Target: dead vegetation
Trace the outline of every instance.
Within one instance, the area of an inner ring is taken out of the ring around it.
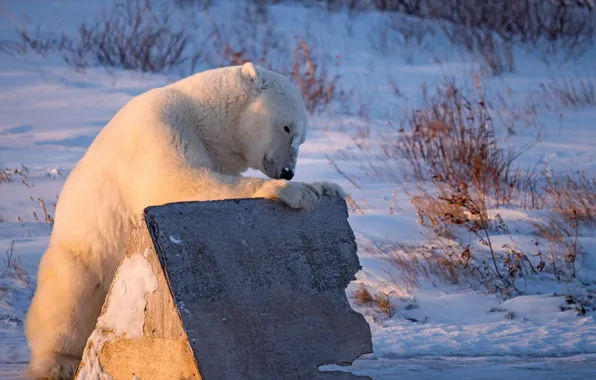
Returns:
[[[360,2],[359,7],[372,8],[385,13],[383,25],[376,26],[369,37],[373,43],[382,52],[390,51],[395,47],[421,46],[426,37],[440,35],[452,44],[481,58],[492,75],[515,70],[513,51],[517,48],[523,49],[537,56],[546,63],[551,63],[556,56],[561,61],[568,61],[582,56],[594,45],[596,34],[596,14],[591,3],[584,1],[571,2],[562,0],[539,1],[533,0],[492,0],[479,2],[471,0],[384,0],[382,1]],[[343,1],[345,7],[349,8],[353,5]]]
[[[132,70],[143,73],[174,73],[185,76],[203,69],[242,64],[250,61],[288,76],[301,89],[308,112],[321,112],[327,109],[332,102],[345,101],[350,94],[339,87],[337,70],[339,57],[332,59],[317,49],[315,40],[306,35],[288,39],[277,33],[275,24],[269,16],[266,2],[245,1],[236,11],[234,23],[218,23],[208,13],[210,2],[197,2],[204,11],[194,16],[187,12],[184,16],[167,2],[146,0],[119,0],[113,7],[102,12],[94,21],[81,23],[75,33],[68,32],[56,33],[45,32],[41,25],[32,25],[31,21],[12,19],[17,28],[17,39],[0,41],[0,52],[14,56],[34,52],[43,56],[56,53],[70,66],[82,71],[91,67]],[[188,1],[176,3],[184,10],[189,6],[197,6]]]
[[[574,108],[583,108],[596,105],[596,87],[592,78],[572,79],[554,79],[547,83],[541,83],[539,92],[536,96],[548,107],[552,107],[551,104],[559,105],[563,107]]]
[[[449,80],[432,90],[422,87],[420,104],[393,132],[381,134],[380,144],[384,156],[376,159],[401,168],[401,181],[413,185],[407,192],[418,217],[418,222],[432,232],[427,243],[417,246],[407,246],[391,242],[384,244],[366,244],[362,249],[374,252],[390,261],[399,274],[393,281],[401,287],[408,288],[418,287],[425,281],[464,285],[483,284],[487,289],[507,295],[520,292],[529,277],[554,278],[560,281],[573,281],[581,270],[585,252],[581,244],[583,236],[596,219],[596,180],[582,175],[546,178],[531,164],[527,168],[516,165],[517,160],[529,145],[518,148],[504,144],[503,139],[509,127],[505,117],[494,118],[494,109],[484,98],[478,86],[476,91],[465,90]],[[536,235],[535,246],[521,248],[514,244],[494,243],[494,235],[510,235],[508,224],[501,218],[499,209],[545,210],[550,216],[542,223],[527,223],[528,232]],[[375,144],[361,142],[356,136],[355,143],[371,163],[378,148]],[[372,173],[381,172],[373,162]]]
[[[383,313],[388,319],[394,316],[395,312],[389,296],[388,294],[377,293],[374,298],[375,305],[379,312]]]
[[[479,204],[485,204],[489,197],[494,200],[497,206],[511,202],[517,195],[524,180],[520,169],[514,166],[513,162],[527,147],[519,149],[501,147],[498,142],[498,138],[492,117],[483,98],[468,99],[453,82],[445,82],[431,95],[426,87],[422,87],[422,104],[399,129],[392,139],[383,144],[383,150],[388,158],[396,158],[405,159],[409,165],[403,173],[405,177],[420,181],[433,181],[436,187],[445,191],[438,197],[449,198],[455,203],[455,194],[466,194]]]
[[[385,318],[390,318],[394,316],[396,311],[394,306],[391,301],[389,294],[378,292],[373,296],[364,286],[362,286],[353,292],[353,296],[354,302],[358,305],[363,306],[370,307],[376,312],[380,314]]]
[[[550,210],[563,218],[576,220],[576,222],[588,225],[596,222],[596,178],[587,176],[584,172],[576,172],[578,173],[565,175],[560,178],[547,178],[547,183],[545,187],[547,196],[547,200]]]
[[[581,245],[582,228],[593,223],[596,204],[594,179],[566,177],[541,183],[534,169],[517,166],[515,161],[527,146],[517,149],[505,146],[498,136],[502,129],[513,135],[516,122],[532,124],[538,111],[531,107],[512,109],[503,104],[512,119],[500,118],[497,128],[493,109],[480,93],[466,93],[451,81],[433,90],[422,87],[420,105],[394,133],[383,137],[383,159],[400,167],[404,178],[417,184],[417,190],[409,195],[420,223],[434,232],[433,243],[422,247],[389,246],[372,248],[390,259],[408,286],[419,286],[421,278],[437,278],[446,283],[460,283],[468,277],[479,279],[489,288],[506,292],[516,289],[516,281],[527,276],[549,273],[561,280],[576,278],[584,251]],[[194,71],[200,66],[215,67],[241,64],[252,61],[287,75],[301,90],[309,112],[322,112],[334,102],[345,102],[351,94],[340,87],[337,72],[339,57],[327,57],[307,35],[284,41],[276,31],[276,26],[268,13],[268,5],[274,1],[255,0],[244,3],[237,13],[237,22],[230,26],[216,23],[208,14],[212,1],[179,0],[175,4],[183,8],[198,4],[206,13],[197,26],[179,25],[173,16],[174,10],[164,5],[157,7],[147,0],[122,0],[94,22],[81,24],[76,34],[44,34],[41,27],[18,23],[18,38],[14,41],[0,41],[0,51],[15,55],[34,51],[43,55],[58,52],[68,64],[80,69],[96,66],[153,72]],[[355,11],[373,8],[385,13],[385,24],[368,37],[380,50],[389,50],[392,44],[416,46],[440,32],[450,42],[482,57],[493,75],[515,69],[512,50],[518,46],[549,57],[559,54],[565,60],[581,56],[592,46],[596,27],[592,7],[587,3],[540,2],[529,0],[494,0],[483,2],[464,0],[328,1],[313,1],[334,9],[345,7]],[[493,232],[506,230],[506,225],[494,210],[506,206],[534,209],[546,208],[551,215],[544,223],[535,225],[535,233],[549,247],[547,253],[538,242],[535,252],[524,252],[510,245],[496,246],[491,239]],[[565,80],[543,84],[539,95],[545,104],[556,103],[566,107],[583,107],[596,104],[594,85],[592,80]],[[356,296],[360,303],[372,304],[390,316],[392,309],[388,297],[363,293]],[[359,131],[358,149],[367,154],[373,148],[367,144],[371,131],[364,128]],[[44,200],[37,198],[45,222],[52,225],[53,219]],[[351,212],[364,213],[367,207],[360,201],[348,198]],[[20,173],[3,171],[0,175],[0,182],[9,180]],[[331,160],[337,171],[358,187],[358,183]],[[370,159],[368,163],[373,174],[379,172]],[[392,82],[395,95],[402,96],[397,86]],[[447,239],[459,244],[446,244]],[[245,38],[247,32],[254,38]]]
[[[210,35],[211,49],[215,58],[208,59],[208,65],[212,67],[220,67],[232,65],[241,65],[249,61],[254,62],[269,69],[274,69],[271,61],[280,61],[282,54],[287,53],[288,47],[284,42],[284,38],[276,30],[276,26],[269,16],[268,8],[262,8],[248,1],[237,9],[233,16],[236,22],[232,23],[218,22],[206,11],[205,17],[211,31]],[[245,38],[248,34],[252,38]],[[282,69],[282,66],[275,69]]]
[[[361,286],[360,288],[353,292],[353,297],[356,304],[361,305],[371,305],[374,300],[373,296],[371,294],[365,287]]]
[[[396,48],[403,49],[412,46],[420,47],[429,36],[440,35],[452,44],[481,58],[492,75],[515,70],[513,51],[517,47],[534,54],[548,64],[556,57],[561,61],[573,60],[583,55],[594,45],[596,34],[596,15],[593,2],[589,0],[568,1],[564,0],[490,0],[484,1],[464,0],[312,0],[300,3],[305,6],[322,7],[329,11],[348,10],[353,18],[363,11],[376,11],[384,16],[381,23],[372,27],[369,33],[369,40],[379,51],[386,53]],[[296,3],[292,0],[249,0],[262,11],[269,6],[281,3]],[[185,5],[194,3],[203,9],[214,2],[201,0],[182,0]]]
[[[369,33],[369,40],[379,51],[386,53],[396,48],[403,49],[412,46],[420,47],[429,36],[441,35],[449,42],[483,59],[492,75],[514,70],[513,48],[521,48],[534,54],[548,64],[556,57],[563,61],[575,59],[583,55],[594,45],[596,34],[596,14],[593,2],[586,0],[571,1],[563,0],[490,0],[484,1],[462,0],[312,0],[300,3],[305,6],[322,7],[329,11],[348,10],[353,18],[363,11],[376,11],[384,16],[381,23],[372,27]],[[292,0],[249,0],[261,9],[280,3],[296,3]],[[194,3],[203,8],[214,2],[201,0],[182,0],[186,4]]]
[[[58,51],[70,65],[82,69],[92,66],[120,68],[145,72],[183,71],[188,74],[204,64],[212,66],[234,64],[248,60],[264,63],[269,62],[268,56],[280,41],[273,32],[276,25],[268,18],[269,6],[285,2],[276,0],[247,0],[243,2],[232,26],[214,23],[209,16],[209,9],[217,1],[207,0],[176,0],[173,8],[169,2],[145,0],[120,0],[113,8],[104,12],[95,21],[81,24],[76,33],[47,33],[40,27],[12,19],[18,27],[18,39],[1,41],[0,50],[13,55],[34,51],[43,55]],[[440,35],[450,43],[481,58],[492,75],[515,70],[513,50],[519,48],[527,50],[549,63],[556,57],[565,62],[583,56],[594,44],[596,33],[596,14],[591,3],[583,1],[570,2],[562,0],[493,0],[481,2],[470,0],[374,0],[367,1],[339,0],[313,0],[302,4],[308,6],[323,6],[328,10],[348,9],[354,16],[363,11],[375,10],[384,15],[381,23],[371,27],[368,38],[381,52],[421,46],[428,37]],[[189,23],[174,18],[176,9],[186,13],[207,14],[207,22],[201,22],[201,16]],[[211,53],[205,46],[209,41],[213,42],[216,55],[221,59],[219,63],[212,62]]]
[[[572,175],[565,175],[558,178],[547,178],[547,183],[544,187],[546,208],[548,215],[543,221],[534,223],[536,233],[545,241],[548,252],[540,255],[547,255],[549,259],[548,270],[556,275],[558,279],[565,278],[576,278],[585,258],[586,253],[581,243],[582,236],[589,235],[590,231],[596,224],[596,177],[588,177],[585,173],[579,172]]]
[[[443,283],[455,285],[462,283],[469,259],[469,249],[458,252],[457,247],[444,240],[436,239],[427,245],[411,246],[399,244],[388,244],[381,248],[390,256],[390,261],[393,265],[401,274],[399,278],[395,278],[394,282],[399,283],[407,288],[419,288],[422,280],[437,281]]]
[[[4,265],[4,269],[0,277],[1,278],[7,278],[16,279],[21,281],[25,283],[28,282],[28,276],[23,267],[19,256],[14,254],[14,239],[11,243],[9,248],[6,252],[5,260]]]
[[[292,64],[289,76],[301,91],[307,110],[311,113],[324,110],[332,101],[341,101],[346,95],[344,91],[340,89],[338,82],[339,78],[337,74],[333,75],[329,73],[329,66],[320,53],[317,53],[316,47],[312,46],[303,38],[298,38],[292,54]],[[334,64],[334,66],[339,66],[338,60]]]
[[[28,169],[25,167],[21,167],[19,168],[6,168],[0,169],[0,183],[8,183],[13,182],[15,177],[20,177],[22,182],[26,182],[28,175]]]
[[[116,68],[155,73],[171,70],[182,70],[187,73],[194,71],[202,58],[200,46],[196,41],[196,37],[188,27],[173,19],[173,10],[164,2],[155,7],[150,0],[121,0],[110,9],[101,13],[94,21],[81,23],[74,34],[69,32],[57,33],[45,32],[41,25],[35,26],[12,18],[17,28],[17,39],[0,41],[0,50],[11,55],[23,54],[32,51],[45,56],[51,53],[58,53],[67,64],[80,70],[90,67],[98,67]]]
[[[462,248],[457,260],[438,264],[450,269],[455,265],[472,266],[473,270],[488,287],[505,292],[517,290],[516,280],[525,276],[536,274],[543,269],[545,264],[539,264],[538,271],[527,253],[508,245],[496,246],[491,239],[494,231],[508,229],[497,213],[488,211],[505,206],[522,206],[525,193],[535,191],[535,173],[523,171],[513,164],[523,150],[501,146],[499,142],[493,119],[483,98],[471,100],[463,95],[461,90],[451,83],[439,88],[432,97],[423,89],[423,106],[414,112],[395,140],[385,150],[391,156],[405,159],[409,164],[405,169],[419,185],[419,190],[410,198],[421,224],[428,227],[439,237],[460,241]],[[488,260],[476,261],[472,246],[474,239],[488,254]],[[404,268],[403,263],[398,263],[398,267]]]
[[[213,49],[217,57],[217,61],[210,64],[219,67],[231,65],[240,65],[250,61],[285,75],[300,89],[307,110],[312,113],[321,112],[327,109],[332,102],[345,102],[350,93],[339,87],[339,76],[336,71],[339,66],[339,56],[333,60],[317,49],[315,39],[311,36],[296,36],[290,40],[285,41],[276,30],[276,26],[270,17],[268,8],[265,1],[250,1],[245,3],[243,8],[236,16],[238,22],[227,28],[222,24],[217,24],[211,17],[207,16],[213,31],[212,35]],[[247,33],[251,35],[250,39],[246,38]]]
[[[274,26],[270,22],[267,13],[261,14],[257,13],[254,18],[262,18],[263,24],[259,26],[248,19],[241,25],[247,25],[254,29],[252,35],[256,36],[254,40],[243,38],[247,31],[234,28],[224,33],[223,28],[212,21],[214,31],[213,36],[213,46],[218,58],[216,66],[241,65],[247,62],[251,61],[267,68],[281,73],[287,76],[300,89],[307,111],[312,113],[324,111],[332,102],[344,100],[349,94],[339,87],[338,83],[340,76],[332,73],[339,65],[339,60],[337,56],[334,63],[330,64],[328,57],[318,51],[314,42],[310,42],[304,37],[294,37],[294,45],[289,47],[279,43],[280,37],[276,35]],[[273,61],[282,63],[277,66],[272,65]],[[291,57],[289,63],[286,57]],[[245,13],[250,15],[250,10]],[[270,59],[273,55],[275,59]]]
[[[44,199],[39,197],[35,199],[32,197],[30,197],[30,200],[39,204],[39,208],[40,207],[43,214],[43,222],[48,224],[52,227],[54,223],[54,219],[47,207],[46,202]],[[33,212],[33,216],[35,220],[39,222],[42,221],[35,210]],[[56,203],[53,203],[52,207],[53,207],[55,213],[56,206]]]

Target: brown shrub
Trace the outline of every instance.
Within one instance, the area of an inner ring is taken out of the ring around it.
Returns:
[[[361,286],[361,287],[353,292],[353,297],[356,303],[360,305],[371,305],[374,300],[374,299],[370,292],[363,286]]]
[[[546,207],[549,215],[541,222],[534,223],[535,233],[546,241],[549,251],[548,262],[543,264],[545,270],[554,274],[559,279],[566,279],[575,278],[583,262],[585,252],[581,244],[580,239],[582,232],[594,226],[596,222],[596,177],[589,177],[580,172],[574,175],[566,175],[559,178],[548,178],[544,189],[546,193]]]
[[[387,317],[390,318],[395,315],[395,310],[391,302],[389,295],[385,294],[377,293],[374,298],[374,301],[376,309]]]
[[[191,31],[172,20],[173,12],[166,2],[155,8],[150,0],[121,0],[90,23],[82,22],[73,37],[72,33],[41,33],[41,26],[36,26],[32,34],[27,25],[14,20],[17,26],[18,37],[17,41],[5,40],[0,42],[0,50],[10,54],[23,54],[30,50],[45,55],[54,52],[59,52],[66,63],[80,70],[93,66],[128,69],[154,73],[187,67],[186,72],[193,72],[202,57]]]
[[[289,75],[292,80],[298,87],[301,91],[307,109],[310,113],[325,109],[331,102],[344,96],[344,92],[340,90],[338,85],[339,75],[330,75],[328,66],[325,61],[325,57],[323,57],[317,52],[315,47],[309,45],[305,39],[298,37],[293,51],[292,58],[292,65]],[[338,63],[336,60],[335,67]]]
[[[407,177],[411,176],[418,181],[430,180],[449,193],[461,191],[479,199],[483,205],[490,198],[498,205],[510,203],[514,198],[522,180],[522,173],[512,165],[514,161],[526,147],[516,150],[499,147],[493,120],[483,99],[473,101],[464,97],[460,89],[451,83],[446,83],[444,87],[439,87],[434,95],[430,96],[426,88],[422,88],[422,106],[411,113],[411,118],[400,129],[394,139],[384,144],[383,149],[388,158],[405,159],[409,164],[403,174]],[[447,194],[439,194],[439,197],[452,197]]]

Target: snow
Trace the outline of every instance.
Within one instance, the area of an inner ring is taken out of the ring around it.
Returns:
[[[94,343],[88,347],[83,355],[83,365],[79,372],[78,378],[92,380],[111,380],[112,376],[103,372],[99,359],[99,355],[105,343],[112,341],[118,336],[124,336],[129,339],[137,339],[143,337],[144,315],[147,302],[145,296],[158,289],[157,279],[150,264],[146,258],[147,250],[144,254],[138,253],[124,258],[116,274],[115,279],[110,290],[110,294],[105,312],[98,320],[96,328],[88,340]]]
[[[383,323],[383,328],[375,331],[375,352],[377,356],[398,358],[434,355],[475,357],[480,356],[553,356],[592,353],[596,351],[596,328],[592,317],[578,318],[575,311],[560,312],[559,307],[563,302],[559,297],[545,296],[521,296],[504,302],[495,307],[495,302],[491,298],[469,291],[446,293],[442,291],[433,290],[420,293],[419,308],[400,311],[402,318],[412,318],[420,322],[415,323],[408,320],[391,320]],[[509,311],[514,313],[513,319],[509,320],[504,317]]]
[[[402,359],[380,358],[368,359],[356,361],[349,371],[357,375],[365,375],[372,376],[374,380],[385,380],[404,379],[408,380],[431,379],[458,379],[499,380],[506,379],[510,380],[545,379],[585,380],[593,377],[596,364],[596,355],[579,355],[574,357],[552,358],[502,357],[479,357],[475,358],[455,357],[421,357]],[[323,369],[348,371],[347,367],[338,367],[328,366]]]
[[[115,334],[108,332],[104,332],[100,330],[94,330],[88,340],[88,342],[94,343],[84,350],[82,361],[83,365],[79,369],[77,374],[78,378],[85,380],[113,380],[112,376],[104,372],[99,359],[99,354],[105,344],[115,339]]]
[[[143,336],[144,314],[146,303],[145,295],[157,290],[157,278],[154,273],[148,260],[142,254],[134,254],[129,257],[125,257],[118,270],[110,292],[110,296],[106,311],[98,320],[98,326],[106,329],[110,329],[118,335],[124,335],[130,339],[139,338]]]
[[[275,23],[280,43],[288,43],[293,35],[306,35],[316,42],[317,51],[340,57],[340,85],[356,92],[348,102],[349,112],[333,106],[330,112],[311,116],[305,144],[301,145],[294,181],[331,181],[339,183],[353,198],[349,221],[359,241],[359,256],[363,268],[347,291],[348,296],[362,285],[374,293],[387,293],[396,311],[394,317],[383,317],[369,307],[352,302],[354,308],[365,315],[372,329],[374,353],[354,361],[353,367],[325,367],[383,379],[448,379],[453,378],[512,379],[582,379],[596,377],[596,322],[592,311],[580,316],[565,295],[589,296],[596,290],[595,233],[582,236],[582,246],[589,252],[576,281],[564,282],[541,276],[518,282],[522,294],[506,299],[476,284],[447,284],[433,277],[419,276],[414,283],[385,256],[363,249],[368,244],[388,241],[414,246],[429,242],[428,231],[419,224],[407,192],[413,189],[404,179],[396,163],[383,157],[368,157],[356,143],[380,148],[398,124],[397,119],[419,104],[421,83],[431,88],[447,77],[457,78],[458,83],[469,86],[481,63],[459,51],[438,36],[425,38],[424,48],[403,45],[381,54],[370,41],[371,25],[381,25],[383,17],[372,13],[353,17],[343,12],[329,13],[296,5],[273,6],[269,20]],[[50,215],[67,175],[101,128],[131,97],[179,78],[175,73],[148,75],[92,67],[81,73],[66,67],[60,57],[29,54],[13,57],[0,53],[0,168],[20,169],[24,174],[13,174],[11,182],[0,182],[0,244],[0,255],[12,247],[28,278],[0,277],[0,378],[19,379],[29,355],[22,325],[36,281],[38,262],[47,245],[51,228],[46,222],[38,198],[44,199]],[[520,127],[505,142],[519,146],[535,143],[520,156],[520,166],[538,164],[539,169],[560,173],[584,170],[591,175],[596,174],[596,108],[590,106],[539,108],[536,127]],[[516,52],[516,71],[496,77],[482,77],[483,86],[494,92],[508,90],[506,99],[512,106],[523,106],[526,97],[554,78],[593,78],[594,51],[575,63],[548,65],[524,52]],[[69,31],[110,1],[47,0],[43,2],[6,0],[0,4],[17,16],[24,12],[49,30]],[[499,214],[510,232],[491,235],[494,244],[529,249],[534,239],[528,224],[545,220],[544,212],[504,208],[489,210],[489,214]],[[132,292],[149,292],[155,284],[151,281],[137,283],[134,278],[150,279],[148,262],[139,253],[125,263],[132,273],[115,284],[116,298]],[[131,304],[109,313],[108,320],[122,332],[135,335],[141,325],[138,312],[145,305]],[[218,24],[238,10],[224,1],[209,11]],[[0,39],[14,38],[14,27],[8,19],[0,16]],[[389,76],[399,85],[403,98],[393,96]],[[245,175],[265,176],[251,169]],[[541,131],[541,139],[536,142],[536,130]],[[173,235],[170,240],[177,244],[180,240]],[[386,119],[394,120],[396,125],[388,125]],[[184,20],[192,13],[177,16]]]
[[[175,236],[171,235],[169,237],[170,242],[171,242],[175,244],[179,244],[183,241],[179,238]]]

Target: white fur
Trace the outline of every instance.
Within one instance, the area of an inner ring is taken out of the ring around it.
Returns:
[[[327,183],[308,184],[278,180],[282,166],[294,169],[297,147],[295,141],[304,142],[307,126],[306,113],[299,91],[288,79],[273,72],[248,63],[244,65],[204,71],[167,86],[149,91],[134,98],[120,110],[99,134],[68,177],[60,196],[49,246],[40,263],[37,289],[26,320],[26,333],[31,351],[31,360],[27,373],[30,377],[72,378],[87,340],[93,330],[112,279],[136,220],[147,206],[187,200],[214,200],[232,198],[262,197],[281,201],[294,208],[313,209],[320,194],[331,192],[344,196],[338,185]],[[240,177],[248,167],[262,171],[273,180]],[[289,134],[284,130],[285,124],[292,130]],[[269,158],[269,164],[264,164],[264,156]]]

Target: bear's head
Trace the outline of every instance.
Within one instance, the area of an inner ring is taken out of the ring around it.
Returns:
[[[282,75],[255,65],[249,62],[240,67],[241,78],[248,95],[248,101],[239,118],[240,138],[243,144],[243,152],[249,167],[261,171],[270,178],[291,180],[294,175],[299,147],[305,140],[307,129],[307,114],[303,100],[299,90],[289,79]]]

